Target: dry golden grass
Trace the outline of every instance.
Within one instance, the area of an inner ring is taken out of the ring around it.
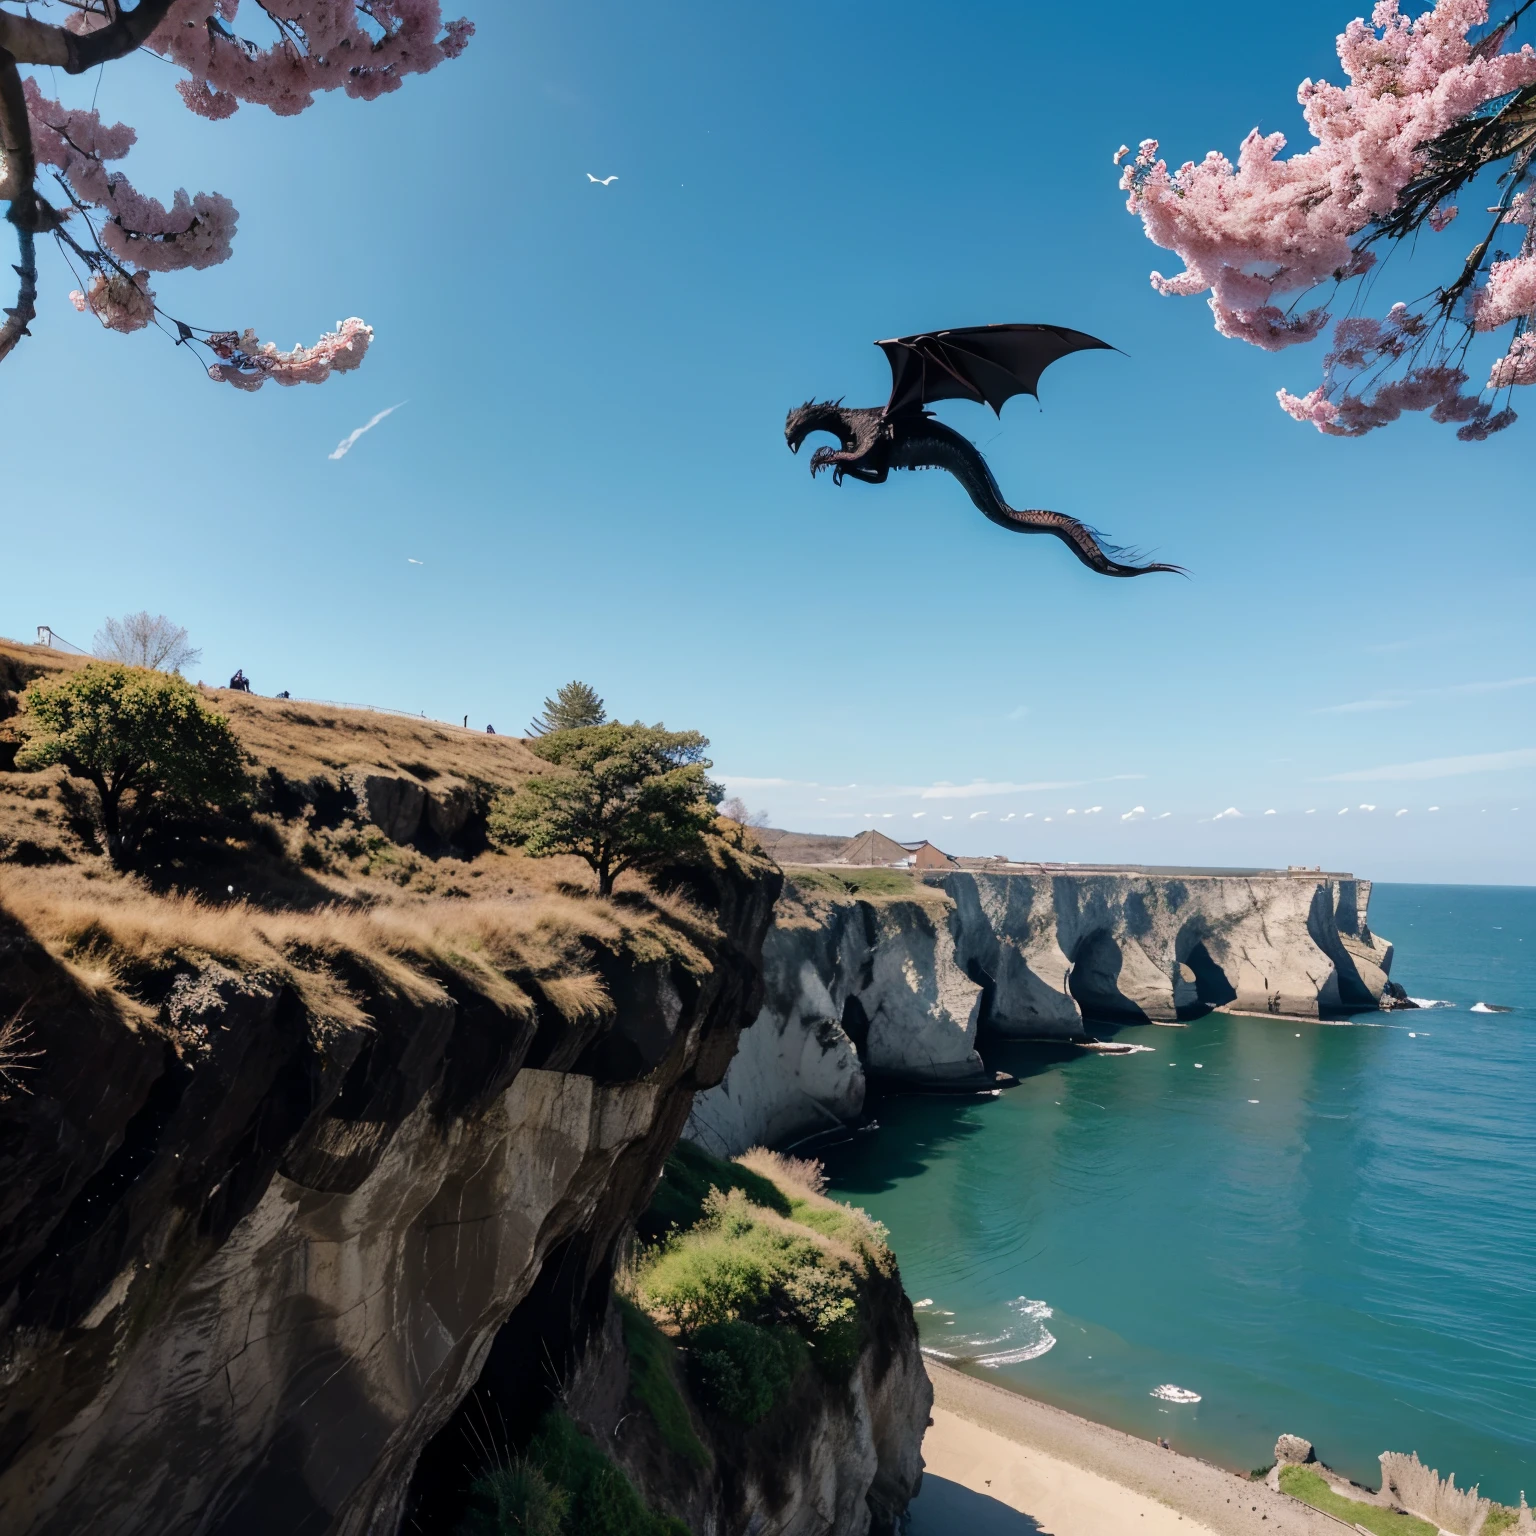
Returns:
[[[717,926],[680,895],[655,891],[639,876],[626,877],[615,900],[596,899],[590,870],[576,858],[534,861],[514,852],[489,850],[471,857],[430,857],[352,821],[318,828],[309,812],[289,818],[262,811],[227,823],[216,837],[186,838],[187,847],[137,874],[117,872],[82,836],[63,769],[33,773],[0,772],[0,907],[44,945],[90,995],[114,1007],[130,1028],[152,1022],[158,981],[211,963],[293,985],[317,1022],[366,1022],[362,992],[417,998],[441,995],[445,984],[470,988],[513,1017],[527,1018],[540,1000],[572,1023],[603,1016],[613,1007],[596,967],[601,954],[678,963],[697,973],[708,971]],[[411,719],[203,689],[206,704],[227,716],[260,775],[270,768],[298,784],[360,762],[411,775],[429,787],[446,777],[495,788],[545,768],[521,741]],[[89,660],[0,640],[0,736],[12,735],[20,692],[35,679],[74,671]],[[716,839],[711,856],[745,868],[760,862],[756,852]]]

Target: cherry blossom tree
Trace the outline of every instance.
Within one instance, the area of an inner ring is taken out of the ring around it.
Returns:
[[[1531,169],[1536,146],[1536,49],[1512,46],[1515,26],[1536,0],[1526,0],[1473,42],[1488,21],[1487,0],[1442,0],[1413,20],[1400,15],[1397,0],[1378,0],[1370,22],[1354,19],[1336,41],[1347,85],[1303,81],[1297,94],[1315,145],[1284,159],[1285,135],[1249,133],[1235,165],[1217,150],[1170,172],[1154,138],[1116,152],[1130,211],[1140,216],[1148,238],[1180,256],[1186,269],[1174,276],[1150,275],[1156,292],[1176,296],[1207,294],[1219,333],[1273,351],[1315,340],[1333,317],[1330,308],[1348,294],[1347,311],[1335,322],[1321,382],[1305,395],[1277,392],[1283,410],[1331,435],[1359,436],[1414,410],[1428,410],[1437,422],[1456,424],[1462,440],[1482,440],[1516,420],[1506,392],[1536,382],[1536,225]],[[1418,301],[1394,303],[1381,318],[1358,312],[1379,283],[1378,253],[1413,235],[1441,235],[1458,215],[1457,198],[1484,191],[1490,222],[1447,282]],[[1508,331],[1482,390],[1469,388],[1468,350],[1479,333]],[[1323,284],[1334,289],[1320,304],[1306,301]],[[1502,237],[1517,248],[1496,249]]]
[[[19,296],[0,324],[0,362],[28,335],[38,299],[37,239],[51,235],[81,282],[70,298],[77,310],[124,334],[157,324],[181,343],[208,348],[210,378],[252,391],[270,379],[284,385],[313,382],[359,366],[374,333],[362,319],[348,318],[312,345],[281,351],[251,330],[208,330],[167,315],[156,302],[151,274],[214,266],[230,257],[237,219],[236,207],[220,193],[176,191],[169,206],[139,190],[116,168],[137,139],[131,126],[105,123],[95,110],[70,109],[46,95],[28,66],[82,75],[144,48],[185,72],[176,87],[188,109],[209,120],[225,119],[247,102],[286,116],[304,112],[318,92],[338,90],[371,101],[462,52],[474,30],[467,20],[443,22],[439,0],[139,0],[130,10],[119,0],[0,0],[0,196],[19,245]],[[248,19],[262,35],[244,36]]]

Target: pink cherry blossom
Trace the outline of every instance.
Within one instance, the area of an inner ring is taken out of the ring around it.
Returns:
[[[1471,307],[1471,315],[1476,331],[1485,332],[1497,329],[1513,320],[1536,317],[1536,256],[1525,256],[1515,259],[1496,262],[1490,268],[1487,284],[1477,292]]]
[[[1487,387],[1493,391],[1517,385],[1536,385],[1536,331],[1527,330],[1514,339],[1507,353],[1493,364]]]
[[[1465,33],[1487,20],[1486,0],[1444,0],[1412,22],[1399,14],[1396,0],[1379,0],[1370,25],[1354,20],[1338,40],[1338,54],[1350,83],[1343,87],[1305,80],[1297,92],[1316,146],[1284,160],[1285,136],[1252,131],[1242,145],[1236,167],[1218,150],[1171,173],[1149,139],[1121,176],[1130,211],[1141,216],[1148,237],[1182,257],[1186,271],[1170,279],[1154,272],[1151,283],[1160,293],[1182,295],[1211,291],[1218,330],[1270,349],[1312,340],[1322,323],[1281,323],[1259,315],[1280,294],[1306,289],[1350,267],[1353,236],[1389,211],[1417,170],[1419,147],[1489,99],[1536,81],[1536,52],[1527,46],[1514,53],[1474,57]]]
[[[174,0],[144,47],[187,72],[176,87],[189,110],[212,121],[229,117],[243,103],[262,105],[282,116],[303,112],[320,92],[338,90],[359,100],[372,100],[463,52],[475,30],[469,20],[444,21],[439,0],[245,0]],[[229,259],[238,219],[235,206],[221,193],[176,191],[168,204],[138,190],[113,163],[124,159],[136,141],[132,127],[104,123],[96,111],[66,108],[26,76],[21,83],[34,158],[45,176],[35,189],[46,199],[45,222],[93,276],[70,300],[114,331],[142,330],[157,314],[146,273],[208,268]],[[359,366],[373,335],[370,326],[353,317],[311,346],[282,352],[250,331],[217,333],[211,344],[218,360],[209,371],[213,378],[252,390],[271,378],[283,385],[318,381]],[[108,0],[60,0],[71,8],[63,29],[39,23],[24,38],[38,53],[14,52],[15,64],[58,64],[66,33],[82,38],[118,25],[119,7]],[[137,37],[121,37],[109,59],[131,50]],[[177,322],[182,341],[197,341],[195,329]],[[63,201],[51,189],[55,176],[68,191]],[[247,20],[261,36],[242,35]]]
[[[208,344],[222,361],[208,367],[209,378],[254,391],[270,378],[283,386],[324,382],[332,373],[350,371],[360,365],[373,337],[373,329],[357,317],[338,322],[337,331],[325,333],[312,348],[298,344],[289,352],[281,352],[274,344],[261,342],[251,328],[241,333],[219,333],[209,337]]]
[[[1487,103],[1536,82],[1536,49],[1500,50],[1508,31],[1497,31],[1474,48],[1466,35],[1487,21],[1487,0],[1442,0],[1413,20],[1400,15],[1398,0],[1378,0],[1369,23],[1355,19],[1336,42],[1347,84],[1304,81],[1297,92],[1314,146],[1284,158],[1285,135],[1250,132],[1235,164],[1217,150],[1172,170],[1149,138],[1123,170],[1120,184],[1151,241],[1179,255],[1185,268],[1172,276],[1151,273],[1152,288],[1169,297],[1206,293],[1219,333],[1274,351],[1316,339],[1328,318],[1325,308],[1284,300],[1325,282],[1356,278],[1374,266],[1375,255],[1355,239],[1397,209],[1399,198],[1424,169],[1423,147]],[[1321,385],[1303,396],[1280,390],[1279,403],[1291,415],[1333,435],[1358,436],[1412,411],[1428,410],[1437,421],[1460,424],[1463,439],[1486,437],[1514,419],[1465,392],[1466,374],[1447,361],[1448,347],[1420,354],[1435,326],[1398,304],[1384,320],[1352,316],[1337,327]],[[1468,296],[1468,314],[1479,331],[1536,317],[1536,250],[1525,248],[1518,259],[1494,261],[1485,285]],[[1507,382],[1530,382],[1529,350],[1517,341],[1493,373]],[[1455,204],[1441,201],[1425,217],[1431,232],[1443,232],[1458,213]],[[1532,194],[1524,190],[1515,199],[1505,221],[1531,224]],[[1375,369],[1365,390],[1353,392],[1345,374]],[[1394,363],[1407,372],[1385,378]]]
[[[148,275],[142,272],[131,276],[119,273],[97,274],[85,292],[72,291],[69,296],[77,311],[94,313],[106,328],[126,334],[145,328],[152,322],[154,311],[154,296],[148,286]]]

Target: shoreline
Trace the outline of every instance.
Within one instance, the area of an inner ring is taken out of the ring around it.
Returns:
[[[1129,1530],[1159,1536],[1166,1531],[1198,1536],[1334,1536],[1350,1527],[1259,1482],[963,1373],[928,1357],[924,1360],[935,1391],[933,1420],[923,1444],[926,1473],[1031,1516],[1049,1536],[1117,1536]]]

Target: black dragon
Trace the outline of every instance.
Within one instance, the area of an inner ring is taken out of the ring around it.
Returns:
[[[990,405],[999,416],[1003,404],[1015,394],[1036,395],[1039,378],[1049,364],[1075,351],[1112,347],[1080,331],[1046,324],[1001,324],[940,331],[877,342],[890,363],[893,379],[891,397],[883,408],[845,408],[840,401],[809,402],[789,413],[784,431],[788,445],[795,453],[810,434],[824,430],[839,439],[840,449],[817,448],[810,461],[812,475],[830,468],[838,484],[846,474],[871,484],[883,483],[891,469],[946,469],[957,478],[979,510],[991,521],[1013,532],[1051,534],[1063,540],[1083,564],[1104,576],[1131,577],[1158,571],[1182,573],[1182,567],[1162,563],[1128,564],[1113,557],[1127,554],[1082,522],[1051,510],[1011,508],[1004,500],[989,466],[975,445],[936,419],[925,407],[937,400],[966,399]]]

